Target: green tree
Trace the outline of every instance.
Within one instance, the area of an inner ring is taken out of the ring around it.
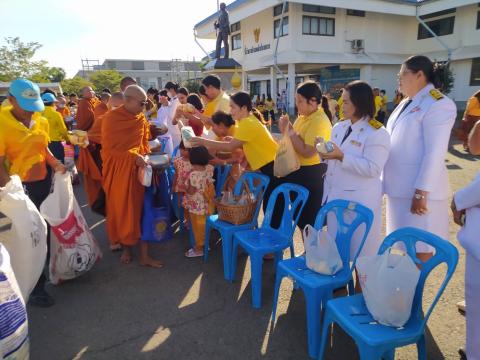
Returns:
[[[48,67],[46,66],[41,68],[39,72],[29,77],[29,79],[35,82],[61,82],[65,79],[66,75],[65,71],[63,68],[55,67]]]
[[[87,86],[94,88],[94,85],[89,81],[82,78],[78,76],[73,77],[75,78],[70,79],[66,79],[61,82],[61,85],[63,92],[79,94],[82,89]]]
[[[182,85],[188,89],[189,93],[194,93],[198,94],[199,92],[200,85],[199,81],[192,79],[188,79],[190,80],[184,81]]]
[[[116,70],[99,70],[94,72],[90,76],[90,80],[98,91],[100,91],[105,88],[109,88],[112,92],[120,90],[120,82],[123,76],[121,73]]]
[[[46,67],[46,61],[33,61],[32,59],[36,52],[42,45],[36,42],[23,43],[19,37],[11,38],[13,37],[5,38],[6,44],[0,48],[0,81],[11,81],[19,77],[29,78],[34,75],[40,72],[42,68]]]

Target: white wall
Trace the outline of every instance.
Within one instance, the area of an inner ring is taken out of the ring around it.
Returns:
[[[454,61],[450,64],[454,75],[454,88],[448,96],[455,100],[463,103],[459,105],[461,105],[471,97],[473,93],[480,90],[480,86],[470,86],[470,79],[472,62],[469,58],[468,60]]]

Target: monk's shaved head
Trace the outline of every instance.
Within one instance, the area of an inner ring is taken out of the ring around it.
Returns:
[[[82,88],[81,92],[82,96],[82,98],[86,99],[90,99],[94,97],[95,96],[95,92],[93,90],[90,86],[85,86],[87,87]]]
[[[110,99],[109,104],[112,109],[119,107],[124,104],[124,94],[121,92],[117,92],[113,93],[111,98]]]
[[[137,85],[131,85],[126,88],[124,93],[125,97],[131,97],[136,99],[140,101],[147,99],[147,95],[144,89]]]
[[[146,101],[147,99],[147,95],[144,89],[137,85],[131,85],[126,88],[124,93],[125,99],[124,107],[127,111],[135,115],[141,113],[145,110]]]
[[[137,83],[137,81],[131,77],[129,76],[122,78],[120,82],[120,88],[122,92],[124,92],[128,86],[132,85],[136,85]]]

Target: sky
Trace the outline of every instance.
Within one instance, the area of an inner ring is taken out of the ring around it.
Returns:
[[[105,58],[168,60],[179,58],[183,60],[201,59],[205,54],[194,41],[193,26],[216,11],[217,7],[217,0],[50,0],[0,0],[0,46],[5,44],[4,37],[19,37],[24,42],[37,42],[43,45],[37,52],[35,60],[47,60],[50,66],[58,66],[65,69],[68,77],[73,77],[81,67],[81,59],[96,59],[102,63]],[[209,52],[216,46],[214,40],[199,40],[203,47]]]

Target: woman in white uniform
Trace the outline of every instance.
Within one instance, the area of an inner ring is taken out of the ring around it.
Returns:
[[[412,56],[403,63],[398,75],[400,92],[404,94],[405,98],[394,111],[388,120],[387,129],[391,137],[391,151],[384,170],[384,191],[387,196],[387,235],[399,228],[410,226],[428,231],[448,240],[449,236],[448,223],[448,208],[449,184],[445,161],[450,135],[456,116],[456,107],[454,102],[438,91],[435,87],[441,87],[442,68],[435,66],[426,56]],[[427,260],[434,251],[429,245],[419,243],[417,247],[417,257],[423,261]]]
[[[343,91],[343,112],[345,120],[336,124],[332,130],[331,141],[334,145],[334,150],[328,154],[320,153],[321,158],[326,159],[328,166],[324,186],[324,202],[341,199],[357,202],[371,209],[374,213],[374,221],[361,253],[363,256],[376,254],[382,241],[380,234],[382,219],[382,186],[381,175],[389,154],[390,146],[390,136],[381,123],[373,119],[375,108],[373,92],[371,87],[363,81],[355,81],[348,84]],[[355,255],[358,250],[365,230],[360,228],[353,235],[351,246],[351,258]],[[332,235],[336,233],[336,222],[334,214],[327,219],[328,230]]]

